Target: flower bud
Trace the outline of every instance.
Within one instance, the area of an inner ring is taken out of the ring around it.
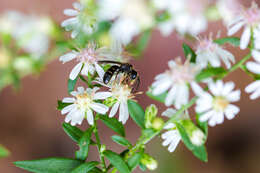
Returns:
[[[191,120],[183,120],[180,122],[185,129],[192,144],[198,146],[200,146],[204,144],[206,140],[206,136],[201,129],[196,126]]]
[[[158,110],[156,106],[153,104],[152,104],[146,108],[145,113],[145,126],[146,128],[150,128],[152,127],[152,123],[157,114]]]
[[[157,118],[154,118],[153,122],[152,120],[152,128],[156,130],[159,130],[163,127],[164,123],[163,119],[161,118],[155,117]]]
[[[32,61],[27,57],[17,57],[19,58],[15,58],[14,63],[13,65],[15,69],[21,73],[24,73],[25,74],[32,71]]]
[[[101,145],[100,152],[102,153],[106,150],[106,146],[105,145]]]
[[[154,170],[158,167],[158,163],[157,162],[154,158],[147,154],[145,154],[142,156],[141,163],[146,166],[149,170]]]
[[[0,68],[4,68],[8,66],[10,62],[10,58],[5,50],[3,49],[4,50],[0,50]]]

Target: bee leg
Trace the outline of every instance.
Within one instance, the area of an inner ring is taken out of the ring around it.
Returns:
[[[138,90],[140,83],[140,78],[139,75],[134,83],[134,85],[132,89],[132,93],[136,92]]]

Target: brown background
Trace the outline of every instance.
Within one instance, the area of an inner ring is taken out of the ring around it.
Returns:
[[[19,160],[27,160],[55,156],[74,157],[74,152],[77,147],[64,133],[61,126],[64,118],[56,109],[56,100],[67,96],[66,87],[66,80],[73,65],[73,63],[62,65],[57,59],[46,67],[39,77],[27,76],[22,82],[22,89],[18,92],[14,92],[11,87],[5,88],[0,94],[0,143],[8,147],[12,154],[10,157],[0,160],[0,173],[18,173],[27,172],[13,166],[12,162]],[[242,92],[242,100],[238,104],[241,110],[237,117],[231,121],[225,120],[224,124],[209,129],[209,138],[207,144],[209,160],[206,164],[198,161],[181,143],[174,153],[169,153],[166,148],[161,146],[161,139],[157,138],[152,143],[148,144],[147,151],[159,161],[159,167],[155,172],[162,173],[185,172],[200,173],[217,173],[221,172],[226,173],[239,172],[255,173],[260,172],[260,152],[259,148],[260,142],[260,132],[259,99],[255,101],[250,101],[247,94]],[[133,62],[141,75],[141,86],[140,90],[146,91],[148,86],[151,84],[155,75],[164,71],[167,67],[167,61],[180,55],[183,56],[181,45],[183,41],[174,34],[167,38],[163,38],[157,31],[155,31],[142,60]],[[13,9],[22,11],[28,13],[49,14],[59,22],[66,18],[62,14],[63,9],[71,7],[72,0],[0,0],[0,12]],[[227,80],[233,80],[241,90],[252,80],[243,73],[239,71],[230,75]],[[102,141],[118,151],[123,150],[119,146],[112,143],[109,136],[114,133],[100,124],[100,128]],[[131,119],[126,124],[127,136],[134,143],[140,132]],[[225,35],[226,30],[219,21],[218,23],[211,23],[209,30],[216,34],[218,30],[222,29],[222,35]],[[143,106],[156,102],[150,100],[147,96],[143,95],[137,98]],[[231,49],[238,61],[247,52],[240,52],[239,49]],[[96,153],[96,148],[91,148],[90,159],[98,159]],[[159,108],[162,111],[166,108],[161,104]],[[88,125],[85,120],[84,126]]]

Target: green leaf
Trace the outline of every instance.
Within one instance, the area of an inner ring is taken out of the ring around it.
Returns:
[[[109,150],[107,150],[103,153],[104,155],[117,170],[121,173],[130,173],[130,171],[127,165],[124,161],[120,156],[120,155],[117,154]]]
[[[87,173],[93,169],[93,168],[99,164],[99,162],[94,161],[90,161],[92,162],[84,163],[80,165],[71,172],[72,173]]]
[[[143,129],[145,129],[144,122],[145,117],[145,113],[143,109],[139,104],[134,101],[130,100],[128,100],[128,107],[130,115],[132,118],[136,123],[138,125]]]
[[[122,136],[125,136],[125,132],[123,124],[120,122],[115,118],[109,118],[108,116],[104,115],[99,115],[99,119],[101,119],[104,124],[117,133]]]
[[[211,67],[203,70],[198,74],[197,73],[196,80],[198,82],[199,82],[203,80],[211,77],[220,76],[226,73],[227,72],[223,67],[219,67],[215,68]]]
[[[80,140],[83,135],[83,131],[78,128],[75,126],[73,126],[67,123],[63,123],[63,125],[62,125],[64,130],[68,136],[76,142],[79,143]]]
[[[196,121],[199,127],[204,133],[206,136],[207,138],[208,134],[208,122],[207,121],[203,122],[202,122],[199,120],[200,114],[197,113],[196,116]]]
[[[190,62],[195,63],[196,61],[196,55],[192,48],[186,44],[184,42],[183,45],[182,45],[184,53],[186,58],[190,58]]]
[[[111,137],[113,141],[119,144],[119,145],[128,146],[126,147],[131,147],[132,146],[130,142],[126,139],[125,138],[120,136],[115,135]]]
[[[158,101],[162,103],[164,103],[167,95],[167,92],[165,92],[159,95],[156,95],[156,96],[152,94],[152,91],[147,91],[146,94],[148,96],[152,99]]]
[[[134,170],[139,164],[142,157],[142,153],[140,152],[136,153],[134,153],[134,155],[128,159],[128,165],[130,169],[130,170]]]
[[[77,160],[66,158],[47,158],[45,159],[36,160],[26,161],[20,161],[14,162],[15,166],[26,170],[31,172],[38,173],[71,173],[72,170],[84,162]]]
[[[192,144],[185,129],[180,123],[176,122],[175,123],[175,124],[181,136],[183,142],[188,149],[191,150],[194,155],[202,161],[207,162],[207,152],[204,145],[200,146],[196,146]]]
[[[80,137],[79,144],[80,150],[78,151],[76,151],[76,158],[81,160],[85,161],[88,155],[89,147],[89,146],[91,142],[91,137],[93,129],[93,127],[90,127],[90,128],[86,130],[81,138]]]
[[[147,46],[148,43],[150,39],[151,34],[151,30],[150,29],[145,31],[144,31],[138,41],[137,46],[138,50],[140,53],[144,51]]]
[[[68,80],[68,91],[69,95],[73,90],[74,92],[74,89],[78,79],[78,75],[77,78],[73,80],[69,79]]]
[[[58,100],[58,103],[57,110],[61,110],[60,111],[67,106],[71,104],[72,103],[64,103],[60,100]]]
[[[5,157],[7,157],[10,153],[4,146],[0,145],[0,158]]]
[[[220,45],[222,45],[226,43],[228,43],[232,45],[237,47],[240,46],[240,38],[234,37],[224,37],[226,38],[222,38],[214,40],[214,42]]]
[[[146,167],[144,164],[140,163],[139,165],[139,169],[140,167],[141,171],[145,172],[143,171],[146,171],[147,168]]]

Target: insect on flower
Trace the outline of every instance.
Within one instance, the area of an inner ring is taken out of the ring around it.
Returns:
[[[115,64],[117,65],[112,65],[105,73],[103,77],[103,82],[106,84],[108,84],[115,73],[116,75],[116,79],[120,72],[126,75],[123,82],[126,83],[130,81],[135,81],[136,79],[136,85],[133,89],[137,90],[139,86],[140,82],[140,78],[136,70],[134,70],[133,65],[132,65],[128,63],[124,63],[113,61],[99,61],[99,63],[108,63]]]

